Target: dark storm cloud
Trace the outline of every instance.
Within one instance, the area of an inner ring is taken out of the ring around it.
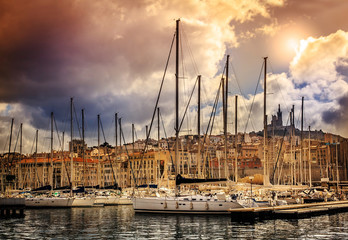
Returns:
[[[140,113],[141,108],[148,110],[147,105],[141,106],[142,100],[133,103],[127,96],[132,82],[141,76],[146,76],[150,72],[162,67],[159,61],[148,61],[148,56],[155,56],[161,53],[152,47],[144,48],[140,47],[150,38],[152,33],[150,29],[147,34],[141,34],[145,31],[146,21],[131,24],[125,30],[119,22],[121,13],[117,5],[109,1],[104,1],[100,4],[91,2],[71,1],[0,1],[2,12],[0,19],[0,102],[7,103],[19,103],[29,107],[36,107],[42,109],[43,116],[32,117],[34,128],[40,128],[42,123],[38,117],[49,117],[52,110],[57,118],[62,121],[66,118],[66,110],[69,106],[70,97],[74,97],[77,109],[85,108],[92,115],[86,119],[93,119],[98,113],[106,113],[110,118],[115,111],[129,111],[130,107],[136,111],[128,116],[135,120],[142,119]],[[144,92],[132,99],[148,97]],[[131,17],[132,11],[130,10],[125,18]],[[167,32],[169,41],[173,32]],[[156,41],[162,42],[159,36]],[[140,56],[139,50],[143,51]]]
[[[348,120],[348,95],[345,95],[338,100],[338,105],[339,105],[337,109],[333,109],[326,111],[322,112],[322,117],[325,123],[331,124],[335,126],[342,135],[347,135],[348,131],[346,127]]]
[[[348,83],[348,58],[339,58],[336,62],[335,64],[337,73],[338,73],[342,76],[344,77],[345,81],[347,81]]]

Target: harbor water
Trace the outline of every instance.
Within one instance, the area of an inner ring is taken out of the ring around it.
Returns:
[[[240,223],[232,222],[230,216],[169,215],[153,214],[135,214],[131,206],[106,206],[108,207],[53,209],[26,209],[24,218],[0,219],[0,239],[348,239],[348,213],[341,213],[329,215],[325,215],[299,220],[268,220],[252,223]]]

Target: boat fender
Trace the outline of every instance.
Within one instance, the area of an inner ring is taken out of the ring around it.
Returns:
[[[180,208],[179,207],[179,205],[177,201],[176,203],[176,209]]]
[[[167,202],[164,203],[164,207],[166,210],[167,206]]]
[[[209,205],[207,201],[206,203],[206,207],[205,205],[207,211],[208,209],[209,211]]]
[[[191,211],[193,208],[193,204],[194,203],[190,202],[190,207]]]

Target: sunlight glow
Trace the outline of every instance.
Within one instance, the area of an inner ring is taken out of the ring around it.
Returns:
[[[289,48],[295,52],[297,54],[298,52],[299,42],[300,41],[294,38],[291,38],[287,40],[287,44]]]

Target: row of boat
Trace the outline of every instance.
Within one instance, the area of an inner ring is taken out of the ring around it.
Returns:
[[[254,191],[250,191],[250,186],[235,185],[232,189],[220,187],[215,190],[203,191],[181,191],[180,195],[173,192],[155,190],[151,193],[139,193],[132,198],[134,211],[141,213],[169,213],[192,214],[229,214],[229,210],[240,208],[249,208],[266,207],[311,202],[336,201],[341,200],[344,195],[339,196],[337,193],[321,188],[314,189],[314,188],[309,189],[305,186],[282,186],[282,189],[276,189],[276,185],[271,188],[267,188],[259,184]]]
[[[28,192],[26,193],[19,194],[10,197],[19,198],[24,198],[25,206],[30,208],[43,207],[50,207],[54,208],[67,207],[92,207],[108,205],[131,205],[132,203],[130,197],[126,194],[117,193],[111,192],[98,192],[91,194],[85,194],[70,196],[64,193],[55,192],[54,194],[50,193],[40,194],[32,194]]]

